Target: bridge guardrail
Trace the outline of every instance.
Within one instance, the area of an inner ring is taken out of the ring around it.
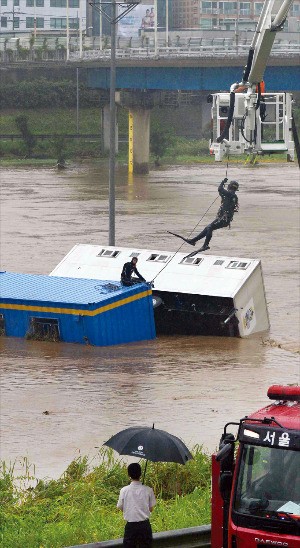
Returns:
[[[145,59],[160,59],[183,57],[187,58],[200,57],[234,57],[243,55],[247,56],[249,50],[248,46],[233,46],[225,48],[222,46],[198,46],[177,48],[173,47],[161,47],[156,51],[152,48],[142,48],[116,49],[116,55],[117,59],[130,59],[134,58]],[[270,57],[282,57],[294,55],[300,55],[300,44],[289,44],[279,46],[273,49]],[[82,53],[82,60],[103,59],[110,60],[111,52],[109,48],[105,50],[87,50]],[[70,61],[77,61],[80,59],[79,52],[72,52],[70,55]]]
[[[153,47],[122,47],[116,49],[116,59],[147,59],[160,60],[182,58],[216,57],[221,58],[230,58],[248,55],[249,45],[247,44],[234,45],[206,44],[203,45],[188,44],[180,46],[161,46],[156,49]],[[25,62],[66,62],[66,51],[60,50],[52,50],[41,52],[34,49],[23,48],[22,52],[10,49],[4,50],[0,50],[0,62],[4,63]],[[102,50],[98,49],[88,49],[83,51],[81,58],[79,51],[70,51],[70,62],[86,61],[96,59],[110,61],[111,53],[110,47]],[[276,43],[273,48],[270,57],[292,57],[300,56],[300,43]]]
[[[156,533],[153,534],[153,548],[169,548],[173,547],[188,548],[211,548],[211,526],[209,525],[202,526]],[[123,539],[112,540],[103,542],[80,545],[76,545],[67,548],[117,548],[123,546]]]

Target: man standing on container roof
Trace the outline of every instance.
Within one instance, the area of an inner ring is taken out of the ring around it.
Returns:
[[[136,265],[138,261],[138,257],[132,257],[131,261],[124,264],[121,275],[121,283],[126,286],[131,286],[137,283],[143,282],[147,282],[146,281],[138,271]],[[138,278],[132,278],[132,277],[133,272],[137,277]]]
[[[124,534],[123,545],[128,548],[150,548],[152,545],[152,530],[149,518],[156,501],[152,488],[142,484],[140,480],[141,474],[141,466],[137,463],[131,463],[128,467],[128,474],[132,482],[120,490],[119,499],[116,507],[122,511],[126,522]]]

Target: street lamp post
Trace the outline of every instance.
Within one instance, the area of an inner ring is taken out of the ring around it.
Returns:
[[[158,37],[157,32],[158,28],[157,8],[157,0],[154,0],[154,42],[155,56],[157,56],[158,42]]]
[[[166,0],[166,47],[170,46],[169,45],[169,0]]]
[[[116,145],[115,141],[116,137],[115,124],[116,126],[116,108],[115,99],[116,77],[116,24],[112,23],[111,26],[111,56],[110,79],[110,145],[109,168],[109,246],[115,246],[115,167]],[[115,21],[117,14],[117,5],[115,0],[112,0],[112,20]]]
[[[76,71],[76,125],[77,135],[79,135],[79,69],[77,66]]]
[[[69,8],[69,0],[66,0],[66,30],[67,48],[66,52],[67,60],[68,62],[69,60],[69,56],[70,52],[69,45]]]
[[[34,0],[34,37],[36,40],[37,26],[36,11],[36,0]]]
[[[80,23],[79,22],[80,29],[79,38],[78,36],[79,42],[79,58],[82,59],[83,53],[84,38],[87,36],[88,36],[88,31],[94,28],[92,27],[94,26],[90,26],[84,29],[82,29],[82,23],[80,27]]]
[[[79,1],[79,19],[78,23],[79,35],[79,54],[80,60],[82,57],[83,42],[82,29],[82,19],[81,8],[81,4],[80,0]]]
[[[103,36],[103,26],[102,15],[102,11],[100,11],[99,14],[99,48],[101,52],[103,48],[102,40]],[[101,0],[100,1],[101,3]]]
[[[109,241],[108,245],[113,246],[115,245],[115,169],[116,147],[116,106],[115,102],[116,82],[116,27],[119,21],[137,5],[140,4],[141,0],[129,0],[125,1],[113,0],[108,1],[99,0],[90,2],[90,5],[99,11],[100,15],[103,14],[110,23],[111,25],[111,52],[110,75],[110,144],[109,167]],[[105,10],[106,5],[111,7],[111,12],[107,13]],[[122,13],[118,13],[118,5],[121,5],[123,9]]]

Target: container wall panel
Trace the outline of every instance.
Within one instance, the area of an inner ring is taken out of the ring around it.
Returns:
[[[98,282],[95,287],[95,280],[17,274],[3,272],[1,276],[0,313],[4,316],[5,332],[6,336],[26,337],[33,326],[31,322],[35,320],[34,331],[37,339],[53,333],[59,334],[59,340],[67,342],[104,346],[151,339],[155,338],[154,317],[152,299],[152,293],[146,284],[125,288],[119,283]],[[30,299],[30,295],[38,297]]]

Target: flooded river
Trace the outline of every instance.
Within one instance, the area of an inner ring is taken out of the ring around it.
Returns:
[[[231,229],[220,230],[214,234],[209,253],[262,259],[271,325],[270,333],[247,340],[209,337],[160,337],[151,342],[103,348],[57,343],[40,342],[1,337],[1,458],[11,462],[25,456],[36,465],[37,477],[58,477],[72,459],[80,454],[94,455],[105,440],[120,429],[133,425],[155,425],[183,438],[187,445],[202,444],[210,452],[216,447],[225,422],[238,419],[266,403],[266,391],[269,384],[300,382],[299,337],[299,173],[295,164],[249,167],[229,165],[228,178],[240,181],[240,212],[236,215]],[[108,174],[105,167],[82,165],[60,173],[53,169],[5,169],[1,173],[1,269],[9,271],[47,275],[76,243],[108,244]],[[217,195],[217,184],[225,175],[225,166],[216,164],[207,166],[177,166],[162,168],[128,182],[126,167],[120,166],[117,171],[116,240],[119,245],[176,251],[181,243],[168,234],[167,229],[189,234]],[[218,199],[198,227],[213,219],[218,207]]]

